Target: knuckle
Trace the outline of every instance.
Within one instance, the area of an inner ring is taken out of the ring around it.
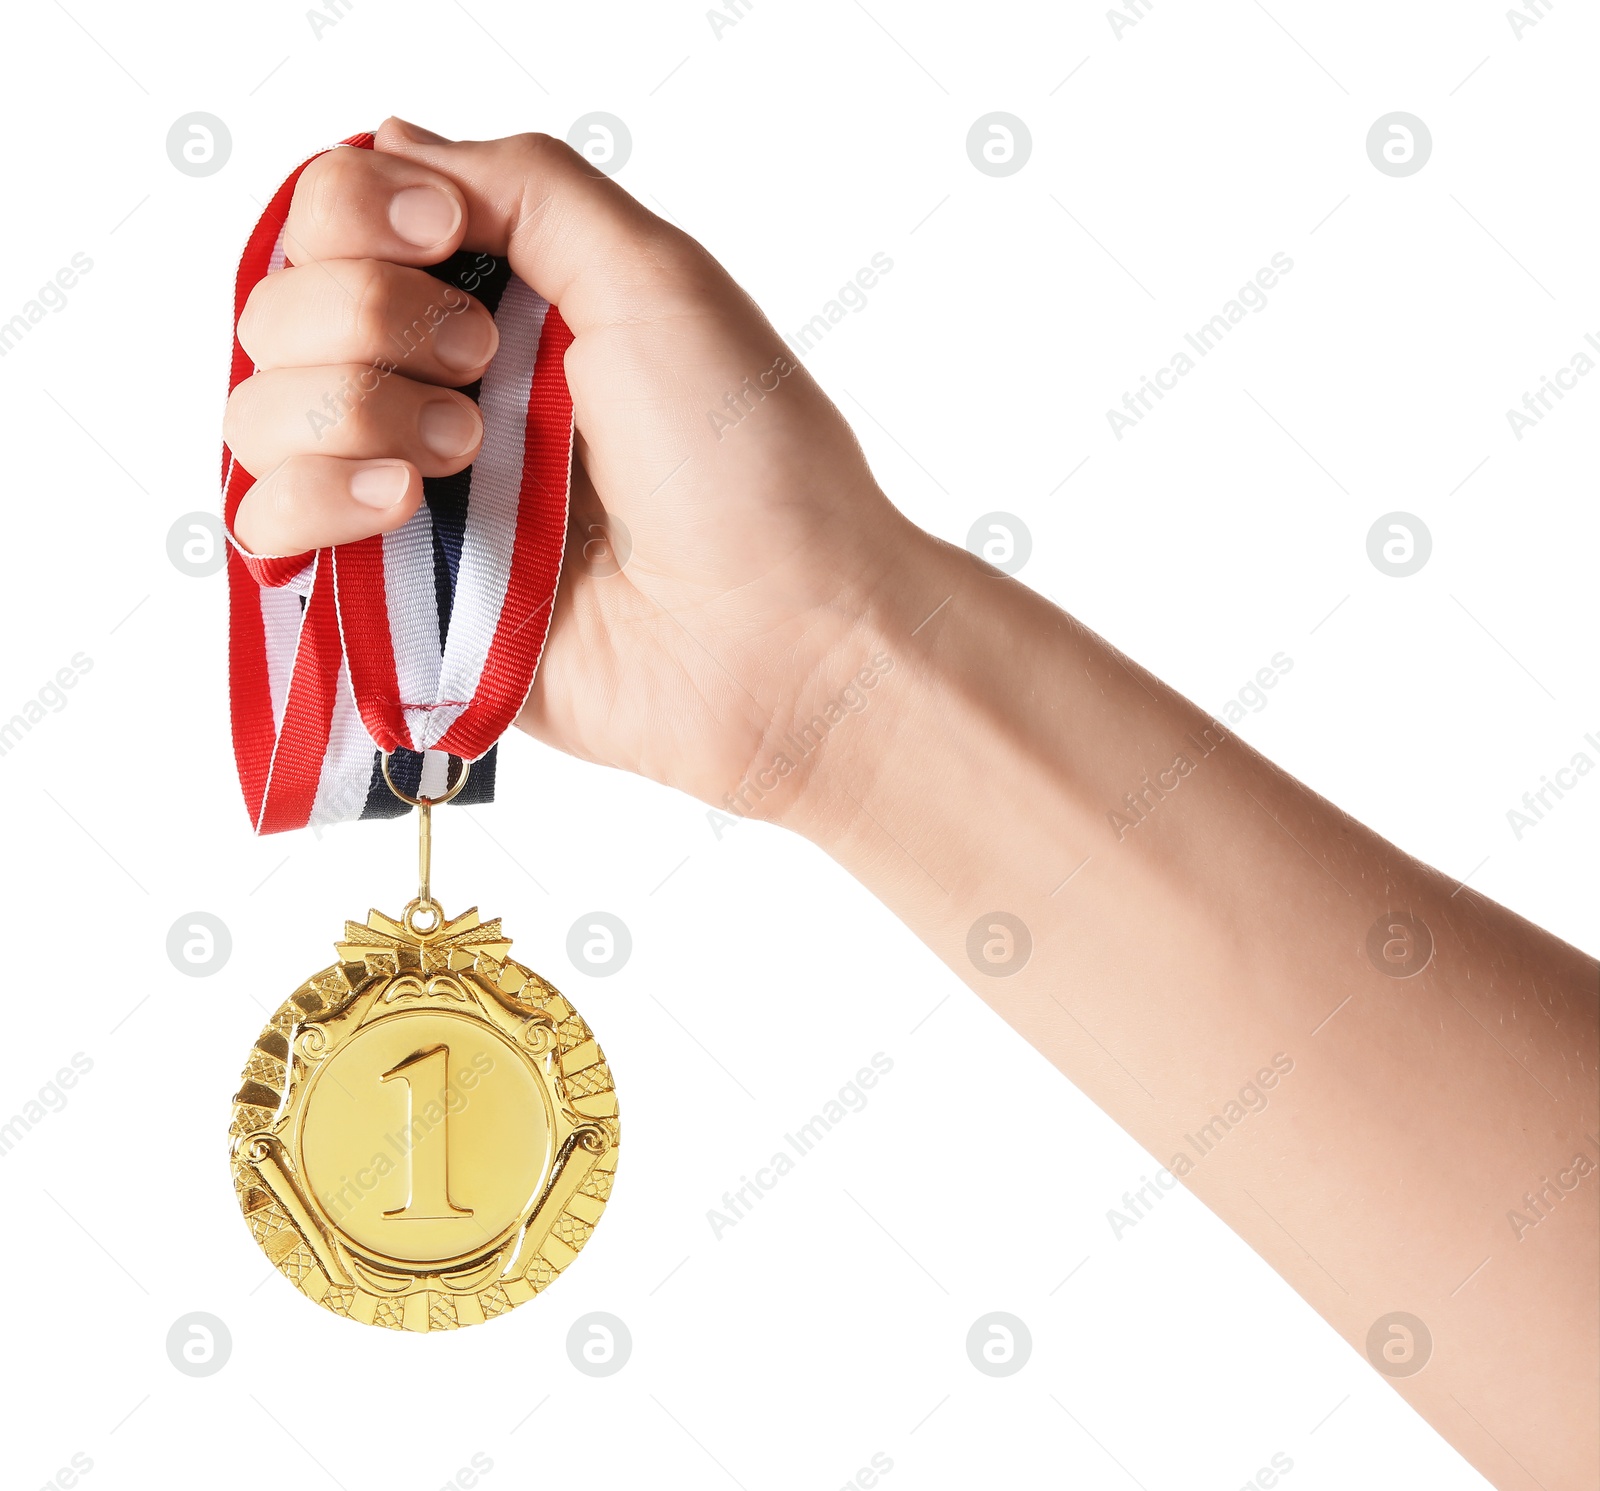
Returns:
[[[393,279],[387,266],[380,261],[367,259],[348,262],[346,272],[352,281],[351,289],[356,302],[351,313],[353,334],[362,354],[376,356],[387,341],[396,311],[396,298]]]
[[[295,527],[306,514],[315,510],[319,494],[325,483],[325,465],[318,458],[302,455],[290,455],[282,462],[269,485],[269,498],[273,512],[288,527]]]
[[[297,486],[297,469],[300,465],[300,457],[290,456],[279,463],[277,467],[258,480],[250,495],[254,500],[258,527],[261,519],[280,520],[294,509],[298,499]]]
[[[497,164],[509,177],[522,179],[525,202],[530,196],[549,191],[554,182],[575,176],[605,181],[610,180],[591,161],[561,138],[542,132],[525,132],[496,142],[501,159]]]
[[[506,147],[531,165],[549,164],[552,158],[565,158],[581,161],[581,157],[563,141],[547,133],[532,131],[509,137],[503,142]]]
[[[663,222],[640,235],[639,247],[642,258],[664,274],[689,283],[708,282],[718,271],[718,267],[707,251],[692,237],[672,225]]]
[[[291,207],[291,217],[295,219],[297,232],[325,233],[332,228],[340,203],[352,181],[351,170],[360,164],[350,157],[362,153],[343,149],[333,149],[318,157],[307,165],[296,185]]]
[[[338,444],[342,451],[377,451],[387,443],[390,421],[384,409],[384,389],[379,377],[372,368],[347,369],[347,376],[342,380],[337,401],[342,406],[338,418]]]
[[[273,276],[269,274],[254,286],[240,315],[236,331],[240,345],[254,363],[258,363],[265,326],[269,316],[271,302],[276,289],[272,284]]]
[[[731,284],[724,269],[696,240],[670,224],[648,227],[633,238],[619,265],[638,292],[659,299],[661,303],[691,312],[727,303]]]
[[[224,413],[223,427],[225,443],[238,455],[241,445],[248,445],[254,422],[254,412],[259,392],[258,378],[252,377],[243,381],[229,394]]]
[[[235,520],[235,534],[247,548],[257,553],[291,553],[306,547],[303,532],[305,515],[310,502],[314,463],[307,458],[291,455],[262,476],[245,496]]]

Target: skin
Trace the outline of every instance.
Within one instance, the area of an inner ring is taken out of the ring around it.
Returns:
[[[1027,588],[915,528],[881,493],[848,426],[750,300],[703,249],[548,136],[455,143],[391,119],[373,151],[323,155],[302,176],[287,226],[290,263],[252,295],[239,334],[259,370],[229,400],[226,438],[257,482],[239,511],[235,537],[254,553],[292,554],[398,527],[421,502],[421,479],[468,465],[481,434],[471,402],[449,391],[478,377],[495,346],[487,313],[467,304],[319,440],[306,416],[328,390],[395,354],[392,338],[440,294],[420,268],[462,247],[497,255],[559,308],[576,336],[565,361],[579,430],[567,561],[548,645],[520,726],[547,743],[803,833],[856,876],[1001,1015],[1198,1195],[1362,1353],[1375,1322],[1399,1310],[1424,1321],[1433,1341],[1424,1369],[1391,1382],[1495,1486],[1589,1491],[1600,1478],[1600,1028],[1595,960],[1406,855],[1285,774],[1151,675]],[[849,690],[843,724],[803,753],[790,740]],[[595,561],[596,543],[619,518],[632,542],[626,569]],[[392,487],[377,507],[352,495],[352,475]],[[1032,951],[1018,955],[999,912],[1021,921]],[[1407,973],[1421,937],[1432,944],[1426,964]]]

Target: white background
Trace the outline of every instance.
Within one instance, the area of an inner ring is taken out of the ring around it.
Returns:
[[[621,1181],[595,1242],[546,1296],[487,1328],[422,1338],[359,1329],[311,1306],[272,1272],[235,1212],[224,1155],[229,1096],[265,1013],[329,958],[343,918],[411,894],[415,828],[407,821],[252,841],[233,779],[226,715],[224,581],[180,574],[164,547],[175,519],[214,506],[233,269],[260,204],[302,156],[397,111],[450,135],[556,132],[594,109],[624,118],[634,146],[618,180],[708,243],[788,333],[881,251],[895,268],[807,361],[856,426],[887,491],[922,524],[959,542],[980,513],[1020,514],[1035,542],[1023,576],[1215,713],[1279,651],[1295,666],[1239,730],[1278,762],[1421,858],[1593,950],[1598,775],[1517,841],[1505,813],[1600,732],[1594,649],[1596,375],[1518,442],[1504,413],[1600,330],[1594,275],[1594,11],[1564,0],[1518,39],[1501,4],[1157,3],[1119,38],[1097,7],[758,1],[718,38],[699,4],[356,4],[318,37],[300,3],[168,8],[76,0],[10,11],[2,120],[9,143],[0,322],[80,251],[94,268],[0,363],[9,543],[0,717],[9,717],[77,652],[94,667],[1,762],[10,948],[0,1119],[15,1113],[78,1051],[94,1069],[1,1160],[10,1370],[5,1484],[40,1487],[77,1451],[94,1460],[87,1485],[202,1487],[237,1478],[435,1491],[482,1451],[491,1487],[566,1481],[832,1490],[883,1452],[890,1486],[1239,1487],[1282,1451],[1291,1488],[1483,1485],[1368,1365],[1186,1192],[1115,1242],[1105,1214],[1153,1163],[841,872],[804,843],[756,825],[716,836],[699,804],[511,740],[495,807],[442,815],[437,887],[506,917],[519,955],[572,994],[611,1054],[626,1119]],[[1280,250],[1295,262],[1269,302],[1119,443],[1104,414]],[[878,1050],[893,1072],[744,1222],[714,1241],[706,1212]],[[567,928],[595,908],[621,915],[635,939],[627,968],[600,981],[568,963]],[[1034,1355],[1015,1377],[982,1377],[965,1357],[967,1327],[993,1309],[1027,1321]],[[635,1345],[624,1371],[596,1381],[568,1363],[566,1330],[591,1309],[625,1319]],[[1426,521],[1435,550],[1413,578],[1380,575],[1364,549],[1373,519],[1400,508]],[[223,918],[234,952],[213,978],[184,978],[166,959],[167,928],[194,909]],[[180,1376],[163,1347],[173,1320],[198,1309],[226,1320],[233,1356],[214,1377]],[[1434,151],[1421,173],[1395,180],[1368,162],[1367,128],[1393,109],[1425,119]],[[167,129],[195,109],[224,118],[234,142],[224,170],[195,180],[168,164]],[[1032,158],[1003,180],[969,164],[966,130],[993,109],[1027,122]]]

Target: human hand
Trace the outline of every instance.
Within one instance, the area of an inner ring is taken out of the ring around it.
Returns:
[[[303,175],[288,225],[295,268],[269,277],[250,300],[239,334],[262,371],[239,387],[229,408],[229,445],[259,481],[238,513],[236,536],[257,551],[294,552],[397,527],[420,501],[420,477],[461,469],[478,442],[475,409],[448,454],[427,452],[423,408],[482,370],[445,364],[452,339],[487,361],[494,331],[469,306],[329,437],[312,445],[304,415],[325,389],[383,355],[386,333],[440,292],[418,269],[464,246],[500,256],[561,310],[576,338],[566,357],[579,434],[567,571],[524,725],[565,750],[647,774],[718,804],[882,644],[894,648],[893,690],[753,808],[804,829],[1155,1157],[1171,1157],[1153,1188],[1183,1180],[1361,1351],[1398,1303],[1423,1302],[1439,1349],[1427,1369],[1394,1384],[1479,1468],[1511,1485],[1498,1424],[1547,1486],[1595,1485],[1595,1211],[1568,1208],[1511,1257],[1504,1206],[1597,1132],[1595,961],[1398,850],[1302,785],[1037,593],[916,531],[882,497],[845,423],[801,368],[789,372],[721,438],[708,415],[790,355],[753,305],[703,250],[548,138],[450,144],[390,120],[373,151],[334,151]],[[1362,947],[1396,913],[1427,930],[1427,957],[1398,976]],[[627,524],[633,552],[623,573],[585,562],[589,527],[607,513]],[[381,511],[352,499],[349,479],[360,467],[398,469],[396,505]],[[433,205],[414,217],[419,246],[395,235],[392,202]],[[1483,1248],[1496,1254],[1486,1283],[1451,1290]]]
[[[235,535],[252,553],[293,554],[398,528],[422,501],[421,477],[448,475],[471,464],[482,435],[472,400],[450,391],[480,377],[498,342],[492,318],[476,301],[452,313],[333,428],[315,433],[306,415],[342,383],[393,357],[394,334],[412,327],[442,291],[424,269],[462,248],[508,257],[514,272],[558,308],[575,336],[565,358],[577,429],[568,548],[549,639],[520,725],[571,754],[641,773],[720,805],[816,698],[833,694],[862,661],[841,651],[891,570],[922,536],[882,496],[846,423],[748,297],[696,241],[652,214],[563,143],[537,134],[484,142],[451,142],[391,118],[370,150],[333,150],[310,163],[296,186],[285,238],[290,266],[265,278],[247,302],[238,336],[259,370],[231,395],[225,437],[243,466],[258,478],[236,514]],[[800,772],[755,809],[778,817],[802,789]],[[618,518],[631,550],[618,573],[607,534]]]

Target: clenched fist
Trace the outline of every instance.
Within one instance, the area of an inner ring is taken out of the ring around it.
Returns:
[[[751,301],[698,243],[652,214],[563,143],[542,135],[456,143],[391,118],[377,134],[375,150],[336,149],[315,159],[298,179],[284,237],[289,265],[263,279],[247,302],[237,333],[258,371],[234,390],[226,415],[226,441],[256,481],[237,513],[235,536],[251,553],[284,555],[356,540],[401,526],[422,502],[422,478],[449,475],[472,463],[483,435],[477,406],[457,389],[480,378],[499,344],[494,320],[477,300],[443,285],[424,269],[463,249],[509,259],[512,271],[557,307],[575,336],[565,358],[577,429],[571,532],[550,638],[521,725],[544,740],[583,757],[642,773],[718,804],[773,753],[771,743],[860,664],[849,640],[894,572],[928,539],[898,514],[876,486],[849,427]],[[595,526],[619,519],[631,543],[625,569],[585,563]],[[762,807],[776,816],[804,787],[799,774]]]

